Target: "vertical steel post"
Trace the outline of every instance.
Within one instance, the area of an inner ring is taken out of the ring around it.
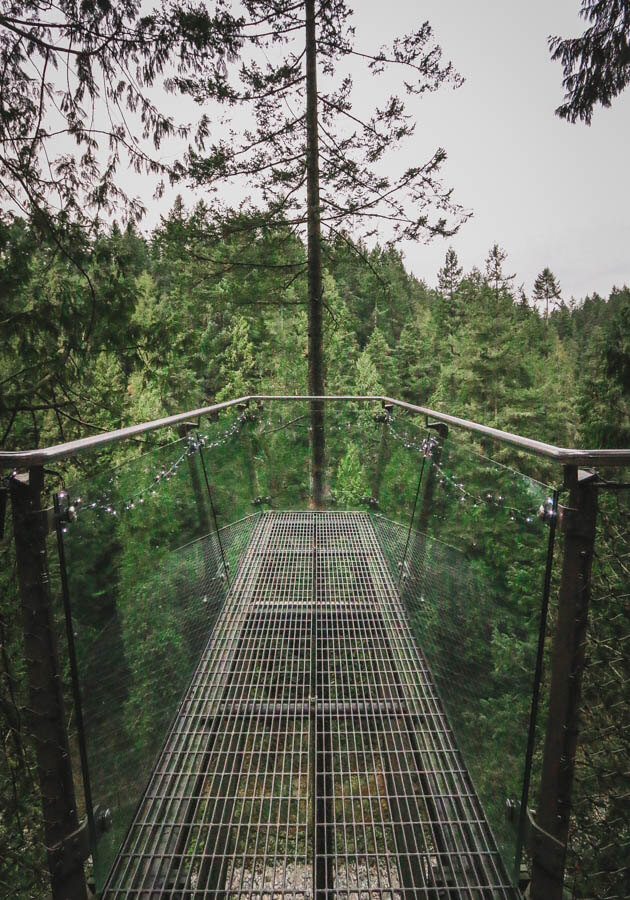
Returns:
[[[246,466],[250,501],[254,502],[259,495],[254,457],[254,446],[253,437],[256,420],[256,415],[249,407],[249,401],[244,405],[244,410],[247,410],[243,424],[244,424],[242,441],[245,448],[246,458]]]
[[[535,745],[544,657],[545,643],[554,559],[558,504],[558,490],[554,490],[551,505],[549,524],[549,533],[540,616],[535,668],[533,681],[527,744],[525,758],[524,773],[518,820],[514,865],[515,881],[519,882],[521,875],[522,853],[528,825],[528,809],[532,764]]]
[[[393,404],[383,402],[383,412],[374,416],[376,422],[382,422],[378,453],[372,487],[372,496],[377,503],[379,502],[381,485],[388,456],[388,444],[389,426],[392,420],[391,415]]]
[[[398,583],[403,601],[407,604],[413,581],[420,579],[415,588],[423,593],[423,585],[427,576],[426,567],[426,555],[427,539],[425,533],[429,516],[432,510],[436,473],[439,468],[444,443],[448,435],[448,425],[441,423],[427,423],[427,427],[436,430],[438,438],[425,443],[425,448],[404,550],[400,568]],[[403,576],[407,574],[405,568],[407,561],[414,523],[415,527],[414,542],[411,559],[416,559],[419,554],[423,563],[417,568],[415,578],[403,584]],[[422,496],[420,511],[416,522],[416,512],[421,490]]]
[[[51,877],[51,889],[54,900],[84,900],[86,893],[82,851],[64,712],[61,675],[58,657],[55,627],[51,603],[46,547],[47,525],[46,513],[42,510],[43,468],[39,466],[30,468],[27,476],[18,475],[11,479],[11,497],[18,576],[21,599],[25,654],[29,684],[30,726],[36,752],[38,776],[43,810],[44,831]]]
[[[202,535],[207,535],[211,529],[211,522],[209,512],[203,496],[203,492],[198,467],[197,455],[191,455],[187,457],[190,480],[200,525]],[[185,422],[179,425],[177,430],[179,437],[183,439],[187,438],[191,431],[198,428],[197,424]]]
[[[585,652],[585,642],[591,586],[591,575],[597,516],[597,480],[593,473],[580,471],[574,466],[565,466],[565,487],[569,488],[568,506],[560,509],[560,527],[565,537],[556,626],[552,654],[548,722],[541,775],[540,798],[532,831],[532,877],[530,892],[531,900],[561,900],[569,825],[570,805],[577,741],[580,694]]]
[[[428,523],[428,519],[432,509],[436,478],[440,463],[443,450],[443,446],[448,436],[449,430],[447,425],[443,423],[428,423],[426,427],[434,430],[438,437],[433,445],[430,456],[430,465],[424,482],[420,514],[417,521],[416,527],[416,531],[424,532]]]

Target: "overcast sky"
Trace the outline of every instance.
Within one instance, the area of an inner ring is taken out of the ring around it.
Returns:
[[[445,182],[454,187],[458,200],[475,214],[452,242],[465,268],[482,264],[489,248],[496,241],[508,251],[511,270],[529,293],[538,272],[547,264],[559,277],[565,298],[579,298],[595,291],[607,296],[612,286],[630,283],[628,198],[630,194],[630,167],[628,160],[630,129],[630,91],[619,98],[609,110],[597,109],[591,126],[567,124],[553,114],[562,99],[561,66],[548,58],[547,35],[575,36],[583,32],[578,0],[535,0],[520,4],[509,0],[477,0],[473,4],[452,0],[426,0],[417,6],[419,14],[431,22],[439,42],[467,81],[458,91],[441,91],[424,99],[418,110],[419,130],[447,150],[448,160],[444,168]],[[407,248],[407,259],[415,274],[433,282],[444,255],[444,246]],[[387,24],[401,29],[413,23],[415,4],[389,0],[387,7]],[[376,10],[379,5],[371,2],[358,5]],[[371,31],[376,37],[383,28],[371,26]]]
[[[561,66],[550,61],[546,38],[551,34],[574,36],[584,31],[577,0],[531,0],[517,3],[512,0],[421,0],[355,0],[356,48],[373,49],[429,19],[443,51],[467,81],[458,91],[446,87],[422,98],[412,98],[410,109],[417,121],[416,133],[408,145],[400,162],[410,164],[426,160],[439,145],[445,148],[449,157],[442,170],[444,183],[454,189],[454,199],[474,214],[454,239],[404,247],[407,266],[432,286],[449,244],[453,244],[466,271],[476,264],[482,269],[488,250],[495,241],[507,251],[509,270],[530,295],[535,277],[547,265],[560,280],[564,298],[581,298],[595,291],[607,297],[612,287],[630,283],[628,204],[630,181],[628,150],[630,131],[630,91],[616,100],[610,110],[596,109],[592,126],[570,125],[554,115],[554,108],[562,101]],[[158,206],[145,199],[151,211],[143,225],[150,228],[172,204],[174,193],[168,193]],[[370,78],[357,86],[372,101],[374,88]]]

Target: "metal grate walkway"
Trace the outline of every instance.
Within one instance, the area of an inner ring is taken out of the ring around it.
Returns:
[[[367,513],[262,513],[243,562],[110,877],[106,898],[298,898],[353,900],[407,900],[411,898],[517,897],[507,878],[422,657],[416,645]]]

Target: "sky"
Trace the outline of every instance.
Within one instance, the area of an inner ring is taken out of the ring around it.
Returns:
[[[401,31],[414,24],[415,15],[429,20],[444,51],[467,81],[456,91],[442,90],[420,101],[417,112],[420,151],[432,144],[443,146],[449,157],[443,169],[445,183],[454,188],[454,197],[474,215],[451,241],[466,271],[475,264],[481,267],[489,249],[495,241],[507,251],[509,268],[530,294],[535,276],[548,265],[560,280],[564,298],[581,298],[596,291],[607,297],[612,287],[630,283],[630,227],[627,214],[630,179],[628,152],[630,133],[630,91],[618,98],[610,109],[597,108],[591,126],[567,123],[553,114],[563,97],[561,64],[550,61],[547,40],[548,35],[577,36],[585,29],[578,13],[580,0],[529,0],[528,4],[499,0],[476,0],[475,4],[452,0],[426,0],[418,4],[389,0],[387,27]],[[413,273],[433,284],[445,253],[444,243],[406,248],[406,259]],[[383,22],[376,22],[377,2],[365,1],[357,34],[384,40]]]
[[[595,292],[607,297],[613,287],[630,283],[628,199],[630,192],[628,153],[630,133],[630,91],[618,98],[610,109],[596,108],[591,127],[561,121],[553,112],[563,98],[561,65],[551,62],[547,45],[548,35],[577,36],[585,28],[578,14],[581,0],[530,0],[526,3],[509,0],[424,0],[415,3],[408,0],[355,0],[356,48],[372,50],[429,20],[446,59],[450,59],[466,82],[456,91],[447,86],[421,98],[412,98],[408,109],[416,121],[416,132],[398,161],[410,165],[428,159],[438,146],[444,147],[448,157],[442,169],[443,182],[454,190],[453,199],[474,214],[454,238],[403,246],[406,266],[433,287],[448,246],[453,245],[466,272],[475,265],[482,269],[490,247],[496,242],[508,253],[507,268],[530,296],[536,275],[547,265],[559,279],[564,299],[580,299]],[[168,192],[158,205],[147,200],[150,211],[143,225],[150,229],[171,206],[176,192]],[[369,78],[357,82],[357,103],[374,101],[374,86]],[[192,203],[196,197],[183,191],[185,200]]]

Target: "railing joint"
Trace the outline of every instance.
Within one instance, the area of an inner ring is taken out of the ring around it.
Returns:
[[[527,832],[527,842],[530,854],[535,857],[543,869],[552,876],[557,876],[558,872],[562,872],[566,853],[566,846],[559,840],[540,826],[535,819],[536,811],[528,807],[526,824]],[[563,817],[557,816],[559,823]]]

